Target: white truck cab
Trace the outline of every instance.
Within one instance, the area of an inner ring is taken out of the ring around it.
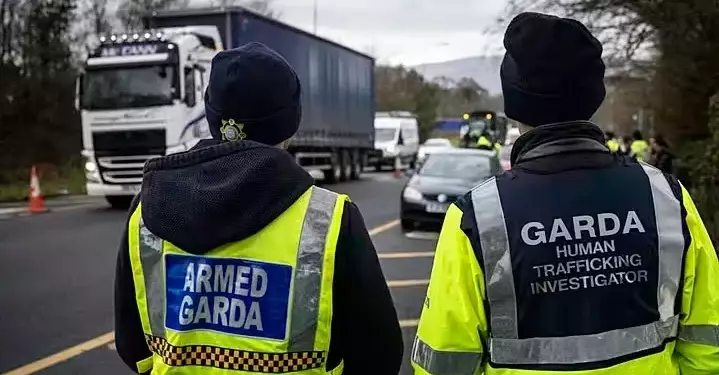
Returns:
[[[368,164],[374,166],[378,172],[386,165],[393,166],[396,158],[399,157],[402,164],[409,164],[410,168],[414,168],[417,159],[417,155],[419,147],[419,127],[417,119],[412,113],[408,112],[399,111],[397,112],[380,112],[376,113],[374,122],[375,132],[375,152],[368,156]]]
[[[224,47],[216,26],[188,26],[144,31],[100,37],[101,44],[87,59],[84,72],[78,81],[76,105],[81,112],[83,147],[82,155],[85,159],[86,185],[88,195],[104,196],[113,207],[126,207],[140,189],[144,163],[151,158],[187,150],[201,139],[210,137],[209,128],[204,115],[203,95],[209,79],[211,58]]]

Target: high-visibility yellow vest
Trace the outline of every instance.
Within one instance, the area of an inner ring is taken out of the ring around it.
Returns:
[[[606,145],[612,153],[613,152],[618,152],[620,148],[620,143],[615,139],[609,139],[608,141],[607,139]]]
[[[143,224],[140,204],[131,216],[128,241],[137,302],[144,334],[153,356],[137,364],[139,373],[152,370],[152,374],[203,374],[221,375],[230,374],[287,373],[308,375],[342,374],[343,363],[328,372],[326,363],[330,340],[335,249],[339,233],[344,203],[350,198],[313,186],[273,222],[251,237],[221,246],[203,255],[190,254],[151,233]]]
[[[637,160],[642,161],[646,161],[647,157],[647,154],[649,150],[649,146],[647,142],[643,140],[634,140],[630,146],[631,154],[636,157]]]
[[[491,150],[500,151],[501,147],[498,143],[494,143],[486,137],[485,136],[481,136],[478,140],[476,145],[480,148],[485,148]]]
[[[656,239],[656,267],[646,271],[650,278],[645,278],[649,298],[656,303],[634,309],[651,309],[654,320],[645,324],[604,331],[565,336],[522,336],[521,321],[536,319],[530,316],[539,312],[523,310],[521,303],[536,293],[573,294],[573,298],[586,300],[589,288],[601,289],[620,281],[624,283],[639,283],[636,273],[622,281],[621,277],[641,268],[628,264],[612,279],[606,277],[613,266],[605,267],[603,256],[615,256],[614,251],[592,253],[593,249],[565,246],[566,241],[551,245],[547,263],[562,271],[554,275],[555,290],[536,290],[529,287],[544,264],[540,263],[536,268],[515,266],[520,245],[531,232],[543,247],[542,241],[579,237],[558,218],[548,227],[526,226],[515,230],[518,219],[513,215],[525,205],[515,203],[511,212],[505,212],[506,203],[518,197],[500,193],[499,178],[492,178],[470,191],[472,209],[454,203],[447,213],[436,249],[432,273],[411,356],[415,375],[544,375],[555,374],[592,375],[684,375],[719,374],[719,293],[715,285],[719,279],[719,263],[711,241],[689,194],[678,182],[668,183],[667,177],[655,168],[641,163],[652,198],[643,204],[652,206],[646,230],[653,231]],[[613,231],[619,235],[635,236],[640,231],[626,228],[631,220],[614,222]],[[477,237],[470,239],[463,227],[464,215],[472,215],[476,224]],[[554,251],[571,253],[572,249],[578,257],[553,261]],[[616,305],[617,315],[633,313],[627,307]],[[597,239],[594,232],[584,240],[590,244]],[[584,277],[575,284],[566,280],[578,276]],[[610,228],[599,223],[599,232]],[[582,269],[577,265],[584,261],[588,264]],[[624,249],[624,254],[632,253],[635,249]],[[556,320],[573,318],[559,315]],[[591,216],[581,216],[581,220],[590,220]],[[616,320],[612,315],[601,319]],[[615,214],[601,213],[608,218]]]

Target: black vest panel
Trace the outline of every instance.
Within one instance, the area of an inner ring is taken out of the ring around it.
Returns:
[[[658,243],[657,228],[650,182],[639,163],[608,168],[574,170],[550,175],[534,174],[518,171],[500,176],[497,181],[509,242],[517,307],[518,338],[543,337],[559,337],[591,334],[652,323],[659,319],[657,296],[658,270]]]

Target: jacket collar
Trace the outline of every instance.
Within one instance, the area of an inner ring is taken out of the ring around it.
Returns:
[[[554,155],[567,153],[586,152],[610,153],[604,142],[604,134],[598,126],[588,121],[574,121],[543,125],[535,128],[519,137],[512,148],[510,161],[513,166],[523,162]]]

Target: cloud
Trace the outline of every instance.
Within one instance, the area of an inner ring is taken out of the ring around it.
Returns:
[[[366,0],[353,2],[343,1],[317,0],[317,31],[319,35],[376,56],[380,62],[399,63],[414,65],[420,63],[442,61],[469,56],[500,53],[499,36],[486,33],[487,29],[493,26],[496,18],[504,8],[505,0],[443,0],[439,2],[435,0]],[[275,0],[274,5],[280,10],[283,21],[309,31],[313,31],[313,0]]]

